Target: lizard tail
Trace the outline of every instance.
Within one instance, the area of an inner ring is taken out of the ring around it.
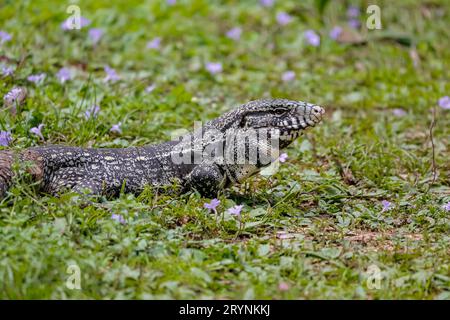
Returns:
[[[6,192],[10,186],[13,176],[12,166],[14,162],[14,156],[13,152],[9,151],[0,151],[0,199],[3,198]]]

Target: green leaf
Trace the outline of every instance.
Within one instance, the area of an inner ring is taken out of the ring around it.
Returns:
[[[314,1],[317,10],[322,17],[323,15],[325,10],[330,1],[328,0],[315,0],[315,3]]]
[[[259,244],[258,251],[258,255],[261,256],[267,256],[265,255],[269,254],[270,250],[270,245],[268,244],[261,244],[260,246]]]
[[[210,276],[204,271],[198,268],[194,267],[190,269],[192,274],[193,275],[198,278],[201,279],[207,283],[210,283],[212,280]]]

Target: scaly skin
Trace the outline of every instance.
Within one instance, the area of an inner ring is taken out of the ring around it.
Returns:
[[[40,181],[40,186],[44,192],[55,195],[70,189],[76,192],[97,195],[117,196],[121,191],[139,194],[145,186],[162,187],[171,185],[175,182],[181,184],[183,191],[195,189],[205,196],[214,196],[223,188],[235,183],[240,183],[248,177],[258,172],[276,158],[277,153],[275,139],[281,149],[285,148],[308,128],[320,123],[324,110],[320,107],[307,103],[282,99],[256,100],[243,105],[205,124],[202,128],[181,137],[179,141],[171,141],[156,145],[137,148],[111,149],[100,149],[58,146],[32,147],[16,155],[11,151],[0,151],[0,196],[6,193],[14,175],[12,168],[14,161],[29,162],[28,171],[35,180]],[[195,154],[211,154],[211,150],[219,150],[229,150],[222,156],[216,151],[215,157],[205,157],[193,162]],[[260,152],[253,159],[250,150],[253,146]],[[230,161],[231,157],[240,157],[244,162]],[[213,149],[215,145],[219,145],[223,148]],[[229,139],[236,136],[236,140]]]

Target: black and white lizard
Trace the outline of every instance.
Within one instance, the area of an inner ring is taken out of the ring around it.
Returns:
[[[226,113],[178,139],[155,145],[139,147],[102,149],[61,146],[51,146],[33,147],[17,153],[5,150],[0,151],[0,198],[5,195],[14,177],[14,163],[28,163],[27,170],[33,179],[37,181],[44,192],[55,196],[67,190],[94,195],[118,196],[121,191],[139,194],[146,186],[161,187],[173,185],[175,182],[181,185],[183,191],[195,189],[204,196],[213,197],[224,187],[241,182],[248,177],[258,172],[277,158],[278,151],[285,148],[309,127],[313,127],[321,121],[324,111],[322,107],[308,103],[283,99],[254,100]]]

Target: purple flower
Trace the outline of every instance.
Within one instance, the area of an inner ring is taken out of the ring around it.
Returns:
[[[347,10],[347,17],[350,18],[356,18],[360,16],[360,9],[358,7],[354,6],[350,6]]]
[[[443,205],[442,208],[444,210],[448,212],[450,212],[450,202],[448,202],[448,203]]]
[[[126,224],[126,222],[123,216],[119,214],[112,214],[111,217],[111,219],[122,224]]]
[[[150,85],[145,88],[145,92],[149,93],[153,92],[156,87],[157,86],[153,84],[151,85]]]
[[[329,34],[330,38],[335,39],[333,40],[337,40],[341,34],[343,30],[340,26],[335,26],[330,32]]]
[[[85,111],[85,115],[86,119],[95,118],[96,118],[100,111],[100,107],[97,105],[93,105],[89,110]]]
[[[42,139],[43,140],[45,140],[42,134],[42,129],[44,126],[44,124],[39,124],[38,127],[34,127],[30,129],[30,132],[36,135]]]
[[[90,24],[90,20],[86,18],[81,16],[79,22],[79,28],[78,28],[76,16],[72,16],[68,18],[61,24],[61,29],[63,30],[67,30],[80,29]]]
[[[276,19],[279,25],[283,26],[288,24],[292,21],[292,17],[287,13],[285,12],[281,12],[276,15]]]
[[[291,71],[287,71],[283,73],[281,78],[283,82],[289,82],[294,80],[296,76],[295,72],[290,70]]]
[[[46,74],[45,73],[41,73],[39,74],[27,76],[27,80],[36,84],[43,82],[46,76]]]
[[[110,68],[107,64],[104,68],[104,70],[106,73],[107,74],[105,78],[104,79],[105,82],[110,82],[108,81],[115,82],[121,79],[120,78],[117,74],[115,70],[116,69]]]
[[[207,71],[212,75],[217,74],[222,72],[222,65],[221,63],[207,62],[205,68],[206,66]]]
[[[6,131],[0,131],[0,146],[4,146],[7,147],[10,143],[12,141],[12,137],[10,132]]]
[[[15,87],[4,96],[4,100],[7,100],[13,102],[17,99],[20,94],[21,90],[19,89],[21,88]]]
[[[146,49],[154,49],[156,50],[160,48],[161,41],[161,37],[157,37],[152,40],[148,42],[147,43],[146,47],[148,48]]]
[[[62,84],[69,80],[72,78],[70,70],[67,68],[63,67],[58,71],[57,75],[56,75],[59,80],[61,83]]]
[[[348,22],[348,24],[351,28],[358,29],[360,28],[360,21],[356,19],[350,19]]]
[[[14,69],[13,68],[8,66],[4,66],[3,68],[2,66],[2,72],[3,76],[12,76],[14,71]]]
[[[438,101],[438,105],[443,109],[450,110],[450,98],[449,96],[445,96],[441,98]]]
[[[288,156],[286,153],[282,153],[279,157],[279,159],[278,157],[279,161],[283,163],[287,160]]]
[[[382,212],[384,212],[392,209],[393,208],[393,204],[390,202],[386,200],[384,200],[381,202],[383,209],[382,207]]]
[[[320,45],[320,36],[313,30],[307,30],[304,32],[304,36],[307,43],[311,45],[316,47]]]
[[[228,209],[228,213],[231,215],[233,215],[240,216],[243,206],[244,205],[237,205],[233,207]]]
[[[88,32],[89,37],[93,44],[97,44],[100,40],[103,35],[103,30],[98,28],[91,28]]]
[[[278,286],[279,291],[285,291],[289,290],[289,285],[285,282],[280,282]]]
[[[277,233],[277,237],[280,239],[289,239],[294,237],[293,235],[288,233],[284,231],[280,231],[278,232]]]
[[[239,41],[238,40],[240,39],[242,31],[242,29],[238,27],[233,27],[235,28],[230,29],[226,34],[227,37],[233,40]]]
[[[217,214],[216,207],[220,204],[220,200],[219,200],[215,198],[213,199],[212,199],[210,203],[204,203],[203,207],[211,211],[212,211]]]
[[[0,30],[0,44],[2,44],[11,40],[12,38],[12,36],[8,33],[4,31]]]
[[[398,117],[402,117],[406,115],[406,111],[400,108],[396,108],[392,110],[393,114]]]
[[[167,4],[171,6],[176,4],[176,0],[166,0]]]
[[[16,104],[20,104],[22,102],[26,95],[25,89],[19,87],[15,87],[3,97],[5,105],[10,106],[16,106]]]
[[[273,6],[274,2],[274,0],[260,0],[260,4],[265,7],[269,7]]]
[[[117,133],[117,134],[121,134],[122,132],[121,127],[122,123],[120,122],[116,124],[115,124],[111,127],[110,132]]]
[[[80,17],[80,26],[81,28],[90,24],[91,23],[90,20],[84,17]]]

